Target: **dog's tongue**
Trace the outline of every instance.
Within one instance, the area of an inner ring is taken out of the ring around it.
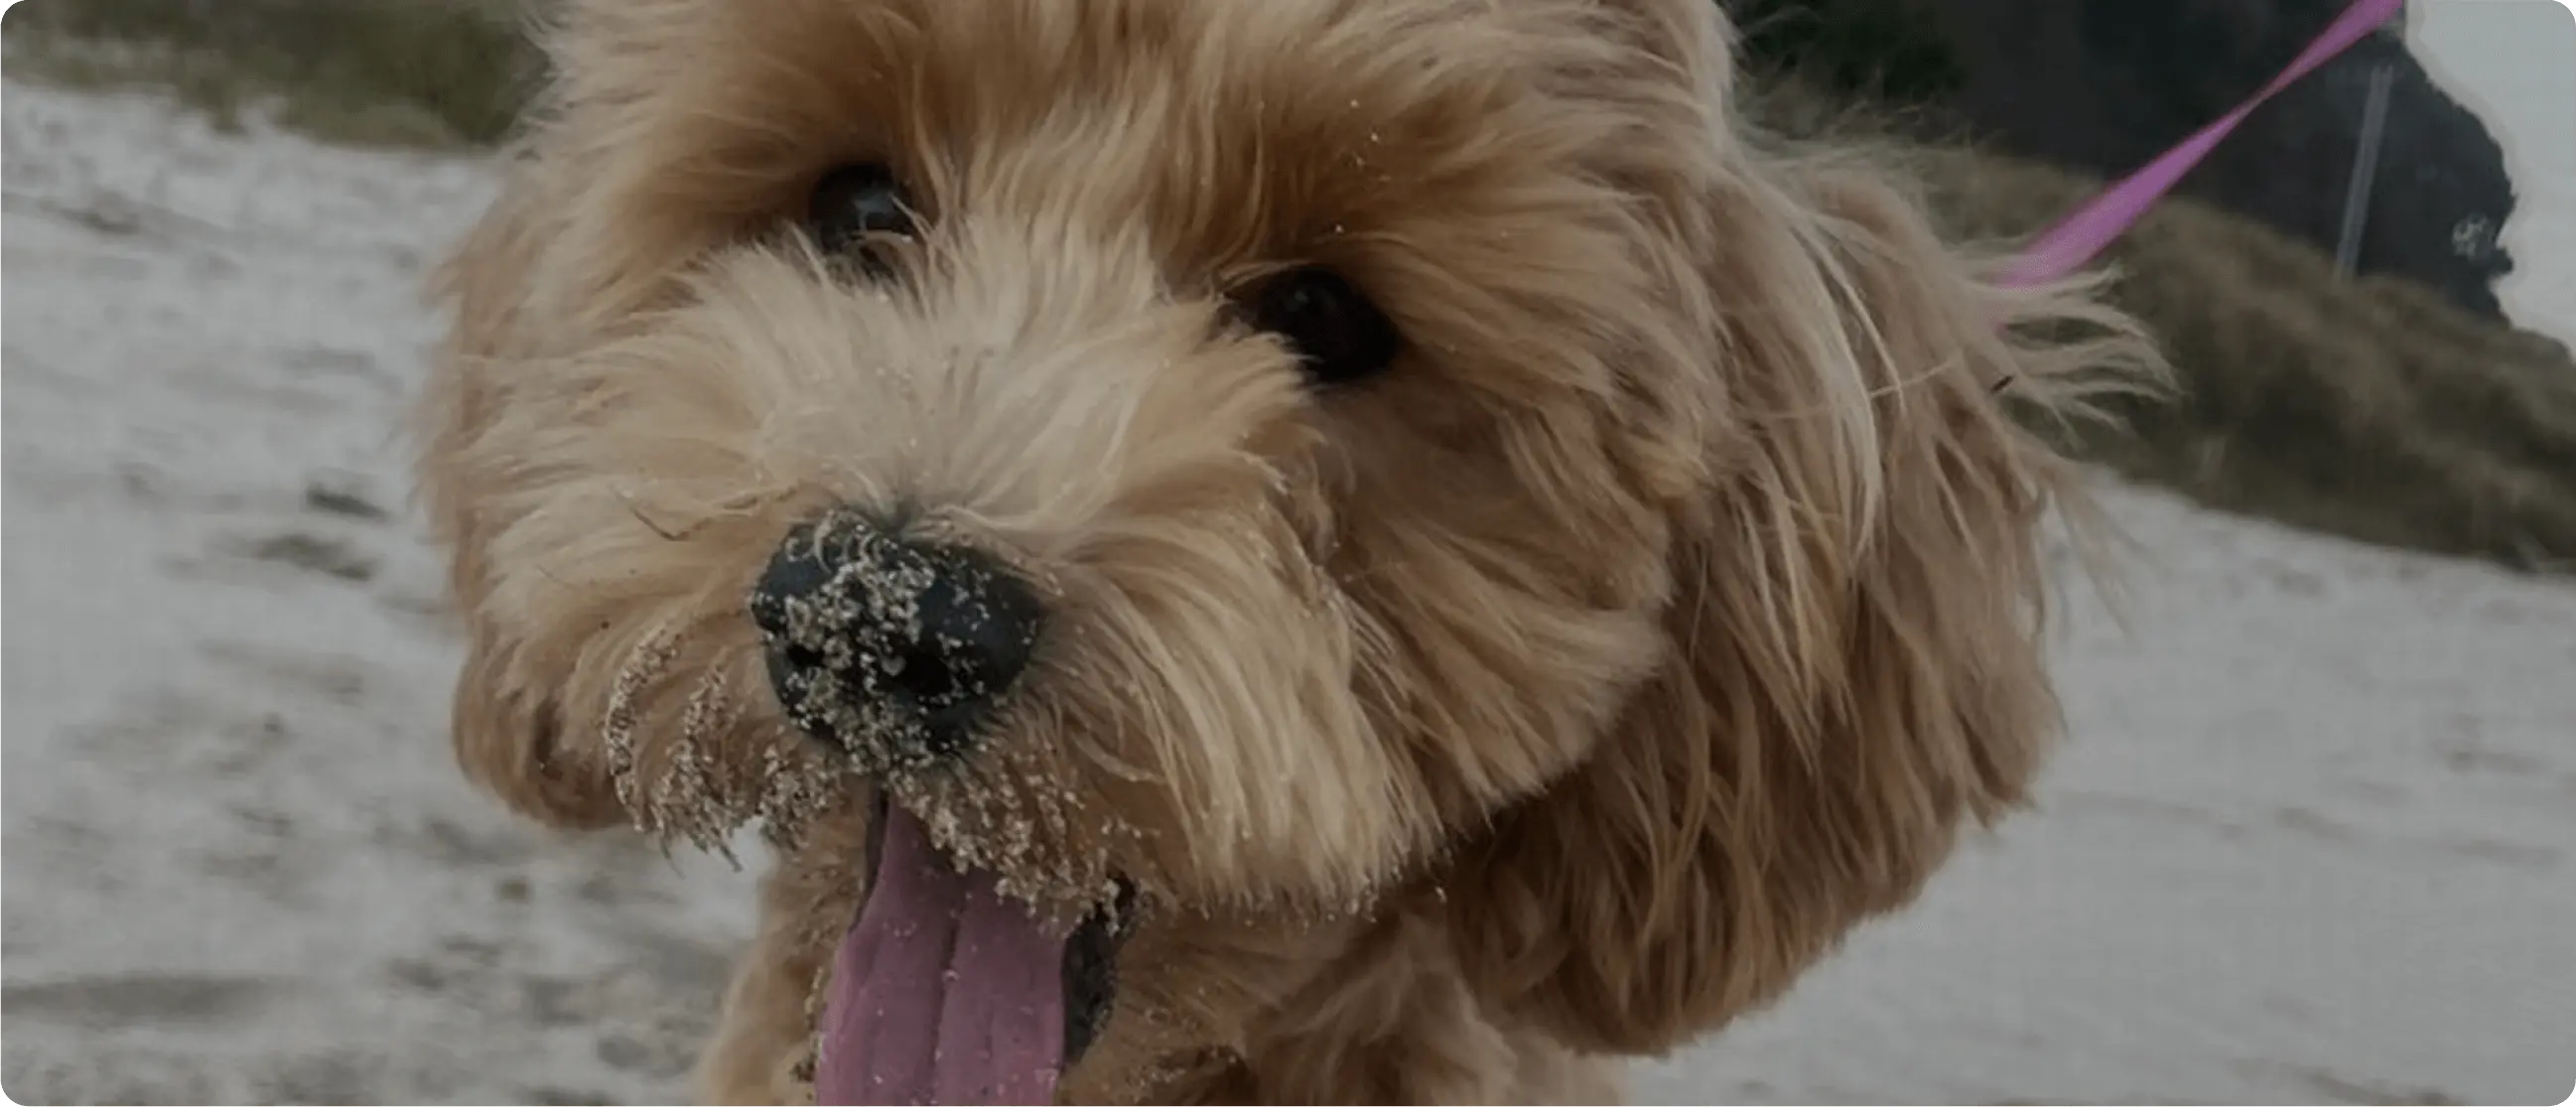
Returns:
[[[864,908],[837,948],[822,1016],[815,1089],[818,1104],[1032,1104],[1050,1102],[1063,1050],[1062,941],[1045,935],[1028,909],[999,895],[989,873],[960,874],[934,850],[917,820],[892,807],[882,828],[881,860]]]

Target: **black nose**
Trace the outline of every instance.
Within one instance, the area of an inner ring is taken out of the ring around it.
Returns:
[[[793,529],[753,590],[749,610],[765,637],[770,679],[790,718],[811,735],[869,759],[905,763],[953,757],[962,751],[1027,667],[1044,614],[1033,588],[997,560],[979,550],[906,538],[855,512],[843,510]]]

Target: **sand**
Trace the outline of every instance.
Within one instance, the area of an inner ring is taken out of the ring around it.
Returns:
[[[676,1100],[730,955],[749,931],[749,877],[694,853],[669,859],[625,838],[567,839],[518,822],[461,783],[445,743],[446,696],[459,658],[393,433],[435,330],[414,296],[424,265],[489,195],[488,169],[473,158],[336,151],[265,131],[227,136],[141,97],[70,94],[12,83],[6,87],[1,346],[5,346],[5,738],[0,738],[0,1082],[18,1102],[648,1102]],[[2468,564],[2374,550],[2205,513],[2164,495],[2105,484],[2110,511],[2144,546],[2127,630],[2078,590],[2054,646],[2076,736],[2040,789],[2044,806],[1967,851],[1914,910],[1866,928],[1779,1007],[1682,1056],[1639,1067],[1636,1094],[1646,1101],[2558,1102],[2576,1079],[2576,626],[2576,588]]]

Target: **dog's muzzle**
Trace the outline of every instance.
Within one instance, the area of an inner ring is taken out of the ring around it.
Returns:
[[[1045,613],[1035,590],[996,558],[973,548],[913,539],[861,512],[842,508],[792,530],[753,589],[749,609],[766,640],[769,675],[788,717],[810,735],[872,761],[914,766],[962,755],[1029,665]]]

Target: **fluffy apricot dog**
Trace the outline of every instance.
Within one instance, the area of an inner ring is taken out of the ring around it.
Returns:
[[[2073,291],[2009,292],[1933,233],[1895,174],[1848,149],[1785,149],[1735,118],[1730,33],[1710,0],[577,0],[548,33],[557,71],[498,199],[442,278],[455,329],[432,382],[422,479],[471,636],[453,719],[465,769],[521,812],[561,826],[619,825],[712,846],[757,823],[779,859],[698,1077],[718,1102],[1602,1102],[1622,1056],[1665,1051],[1775,998],[1857,922],[1907,903],[1962,833],[2019,802],[2056,722],[2039,640],[2041,519],[2068,475],[2005,415],[1997,390],[2036,399],[2134,354],[2126,322]]]

